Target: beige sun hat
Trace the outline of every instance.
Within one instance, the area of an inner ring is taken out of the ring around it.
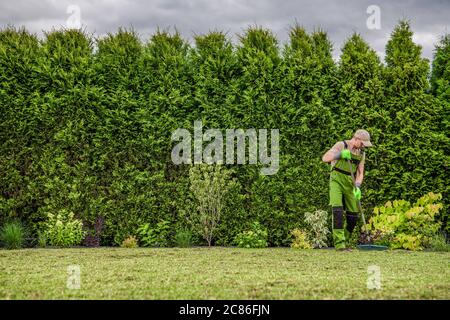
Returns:
[[[371,147],[372,145],[371,141],[370,140],[370,135],[366,130],[360,129],[355,132],[354,137],[360,139],[363,143],[365,147]]]

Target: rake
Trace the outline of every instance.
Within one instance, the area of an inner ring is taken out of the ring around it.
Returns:
[[[361,245],[357,245],[357,248],[361,250],[384,250],[388,249],[388,247],[383,245],[365,244],[359,244]],[[363,232],[368,235],[368,231],[366,227],[366,222],[364,214],[362,208],[360,200],[357,201],[358,206],[359,214],[360,212],[363,222],[364,229]],[[349,167],[352,179],[353,185],[356,189],[356,182],[354,174],[352,168],[350,160],[347,160]]]

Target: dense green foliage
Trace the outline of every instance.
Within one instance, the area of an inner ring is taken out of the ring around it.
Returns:
[[[246,230],[238,234],[235,238],[235,243],[238,247],[245,248],[263,248],[268,246],[267,239],[268,234],[266,229],[261,226],[259,222],[256,221],[252,223],[250,230]]]
[[[194,238],[193,233],[190,229],[186,228],[178,229],[174,237],[174,244],[178,247],[190,247],[194,242]]]
[[[432,92],[437,99],[439,104],[441,104],[441,116],[436,119],[439,123],[440,133],[444,135],[444,139],[442,146],[444,151],[443,166],[444,173],[448,176],[450,163],[450,145],[449,141],[450,123],[450,34],[446,34],[436,46],[434,60],[432,65],[431,84]],[[446,182],[443,189],[444,215],[444,224],[447,235],[450,235],[450,223],[449,216],[450,210],[447,198],[449,194],[450,184]]]
[[[169,236],[170,230],[170,224],[167,220],[162,220],[156,224],[156,226],[152,228],[148,222],[144,224],[137,229],[137,233],[139,237],[140,242],[142,246],[155,247],[166,247],[170,245],[170,240]]]
[[[450,252],[450,244],[448,243],[445,235],[441,233],[437,234],[431,239],[430,245],[430,249],[431,251],[444,252]]]
[[[269,245],[290,245],[292,229],[306,227],[303,213],[328,209],[328,166],[320,161],[322,154],[338,140],[348,139],[357,128],[365,128],[371,133],[374,146],[367,154],[363,204],[367,212],[377,205],[391,199],[413,200],[431,191],[443,194],[444,212],[448,212],[449,166],[448,110],[450,105],[449,36],[445,36],[437,46],[430,86],[428,61],[422,58],[420,46],[413,44],[409,23],[401,22],[394,30],[386,48],[386,65],[382,64],[376,54],[360,36],[352,35],[344,45],[340,61],[335,63],[332,57],[332,46],[325,33],[319,30],[309,34],[299,26],[291,27],[289,42],[282,47],[269,30],[251,27],[240,36],[240,42],[234,46],[221,31],[197,36],[192,47],[176,33],[158,31],[144,44],[134,31],[122,30],[97,40],[79,30],[50,31],[42,40],[22,29],[7,28],[0,31],[0,196],[0,225],[11,218],[19,218],[37,236],[40,224],[48,222],[48,215],[67,210],[89,227],[101,217],[105,224],[100,236],[102,245],[119,245],[130,235],[138,236],[138,227],[148,224],[148,230],[154,230],[161,221],[167,221],[169,239],[189,226],[188,216],[197,208],[189,179],[189,165],[174,165],[171,160],[171,133],[179,127],[192,131],[194,120],[202,120],[204,128],[280,129],[280,169],[274,176],[259,175],[260,165],[228,165],[233,182],[224,200],[219,222],[212,239],[215,244],[231,245],[238,234],[249,229],[251,221],[258,221],[267,229]],[[85,230],[89,234],[95,234],[95,230]]]

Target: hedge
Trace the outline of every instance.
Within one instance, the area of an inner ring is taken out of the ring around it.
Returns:
[[[291,27],[289,42],[281,45],[271,31],[256,26],[248,28],[235,45],[220,31],[195,36],[192,46],[178,34],[158,30],[147,42],[143,42],[135,31],[122,29],[99,40],[81,30],[53,30],[41,39],[25,30],[8,27],[0,31],[0,223],[12,218],[20,218],[35,235],[48,213],[66,209],[90,225],[99,216],[106,218],[101,240],[103,245],[118,245],[144,223],[155,224],[163,220],[171,222],[172,233],[187,226],[185,212],[194,208],[189,187],[189,165],[173,165],[170,156],[174,145],[170,134],[177,128],[193,129],[194,120],[202,120],[204,130],[211,128],[280,129],[280,167],[277,175],[265,176],[259,174],[260,165],[229,165],[238,183],[230,193],[215,243],[230,246],[235,236],[257,221],[267,228],[269,245],[288,245],[291,229],[304,226],[304,212],[328,208],[328,166],[320,161],[322,154],[338,140],[349,139],[356,129],[365,127],[371,134],[375,147],[367,151],[366,178],[363,186],[365,211],[390,199],[413,200],[430,191],[443,193],[446,212],[448,208],[448,122],[450,73],[449,68],[449,37],[445,36],[437,46],[431,82],[429,78],[429,62],[421,57],[421,48],[413,42],[409,23],[401,21],[392,34],[386,48],[386,64],[381,62],[372,48],[356,33],[343,45],[341,59],[336,63],[332,57],[332,45],[325,32],[319,30],[309,33],[297,25]]]

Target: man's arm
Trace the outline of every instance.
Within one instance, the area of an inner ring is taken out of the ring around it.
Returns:
[[[322,160],[324,162],[328,163],[338,159],[340,152],[343,150],[344,146],[342,142],[337,142],[334,146],[323,155]]]

